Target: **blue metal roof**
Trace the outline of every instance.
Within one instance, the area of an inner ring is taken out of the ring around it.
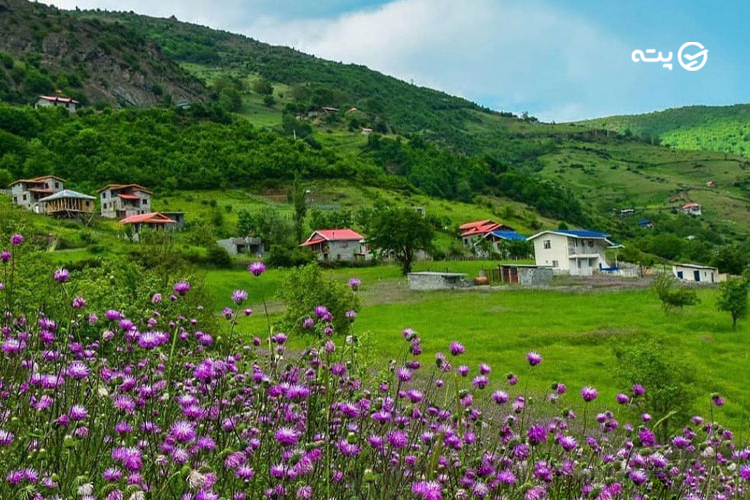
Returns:
[[[491,234],[499,238],[507,240],[514,240],[525,241],[526,237],[515,232],[511,231],[495,230]]]
[[[610,235],[601,232],[589,230],[554,230],[553,232],[570,235],[571,236],[583,238],[606,238]]]

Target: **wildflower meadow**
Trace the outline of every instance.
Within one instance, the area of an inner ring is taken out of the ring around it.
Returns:
[[[25,247],[23,235],[13,235],[0,255],[0,303],[3,308],[0,373],[0,498],[105,500],[398,499],[428,500],[499,499],[737,499],[749,496],[750,448],[715,421],[725,400],[718,394],[704,394],[712,403],[710,415],[694,416],[674,433],[666,434],[665,420],[641,411],[650,389],[634,383],[611,401],[602,401],[595,386],[567,387],[564,380],[550,380],[546,393],[532,393],[528,387],[544,357],[543,349],[528,353],[524,373],[508,373],[485,362],[473,367],[461,362],[465,349],[459,339],[444,347],[444,352],[422,354],[421,333],[407,329],[392,338],[403,346],[402,356],[385,366],[367,366],[361,358],[354,310],[344,313],[352,328],[348,335],[339,334],[327,304],[319,304],[298,318],[308,346],[301,350],[286,349],[288,336],[270,324],[263,332],[243,332],[237,326],[239,317],[264,313],[246,308],[247,291],[239,288],[231,294],[234,306],[213,314],[227,323],[217,332],[190,279],[174,279],[161,288],[155,280],[139,304],[114,303],[95,310],[93,298],[77,287],[77,272],[51,268],[43,278],[49,284],[43,302],[31,304],[17,287],[22,282],[14,263]],[[96,305],[119,296],[112,283],[103,279]],[[248,267],[248,284],[264,279],[265,266],[259,262]],[[356,295],[360,280],[349,280],[350,293]]]

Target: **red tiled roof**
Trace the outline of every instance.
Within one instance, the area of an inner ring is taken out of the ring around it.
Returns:
[[[175,221],[160,213],[156,212],[141,214],[127,217],[119,221],[120,225],[140,223],[153,224],[176,224]]]
[[[122,193],[118,194],[118,196],[123,199],[132,200],[137,200],[141,199],[140,197],[134,194]]]
[[[312,235],[303,243],[299,246],[309,246],[325,241],[349,241],[354,240],[358,241],[364,239],[364,237],[358,233],[348,228],[343,228],[341,229],[323,229],[314,231]]]
[[[319,238],[316,238],[310,239],[299,245],[302,247],[311,246],[327,241],[323,238],[317,237]]]
[[[490,224],[494,224],[495,223],[491,220],[488,219],[486,220],[475,221],[471,222],[465,223],[459,226],[459,230],[464,231],[478,227],[483,226]]]
[[[146,188],[137,184],[120,184],[112,183],[106,185],[98,190],[97,192],[103,191],[107,189],[110,189],[114,191],[118,191],[129,187],[135,190],[140,191],[150,194],[153,192]]]
[[[697,203],[690,202],[692,203],[688,203],[682,206],[682,208],[689,208],[701,206]]]

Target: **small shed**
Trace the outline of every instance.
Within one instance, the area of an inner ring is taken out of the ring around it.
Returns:
[[[185,212],[177,211],[168,211],[164,212],[159,212],[166,216],[175,222],[175,226],[170,226],[170,228],[176,230],[180,230],[184,228],[185,224]]]
[[[715,283],[726,280],[726,274],[720,274],[718,268],[710,266],[706,266],[693,264],[675,264],[672,268],[673,275],[680,280],[688,282]]]
[[[442,290],[469,287],[470,284],[467,273],[435,272],[413,272],[408,274],[409,289],[418,291],[433,290]]]
[[[256,256],[260,256],[264,254],[265,250],[261,238],[247,236],[249,237],[236,237],[219,240],[216,243],[223,248],[225,248],[230,255],[249,254]]]
[[[505,264],[498,266],[500,278],[500,282],[512,284],[516,283],[527,286],[534,285],[548,285],[552,282],[553,272],[552,267],[544,266],[516,264]]]

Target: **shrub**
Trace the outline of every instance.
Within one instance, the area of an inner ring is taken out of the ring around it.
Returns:
[[[230,268],[232,264],[232,260],[230,255],[226,249],[216,244],[214,244],[207,249],[206,263],[211,266],[218,268],[224,268],[222,269]]]
[[[661,301],[663,310],[666,313],[675,309],[680,309],[686,306],[697,304],[699,300],[695,291],[680,285],[674,277],[668,274],[664,273],[658,276],[655,281],[653,286],[658,298]]]
[[[347,316],[347,312],[354,311],[358,308],[358,300],[356,296],[346,285],[324,277],[316,262],[296,269],[292,272],[280,289],[278,296],[287,306],[281,324],[282,330],[289,333],[303,334],[315,331],[320,334],[328,326],[333,327],[333,332],[339,335],[347,335],[352,321]],[[306,328],[302,325],[308,317],[316,320],[314,328]],[[321,313],[316,316],[314,312],[318,306],[324,306],[331,318]]]
[[[719,284],[720,294],[717,304],[717,308],[721,311],[728,312],[731,316],[733,329],[736,329],[737,320],[746,316],[748,309],[748,280],[743,278],[733,278]]]

